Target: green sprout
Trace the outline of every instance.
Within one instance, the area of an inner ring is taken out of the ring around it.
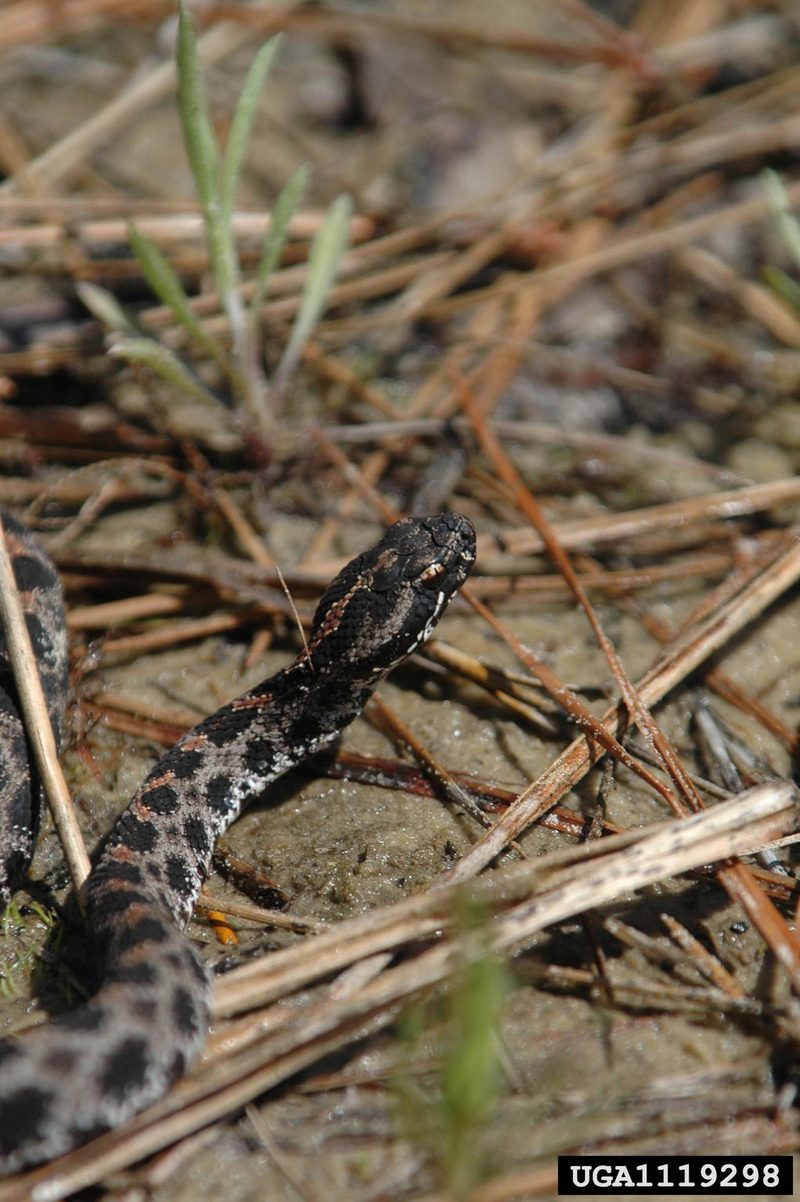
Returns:
[[[772,170],[765,170],[764,177],[771,208],[777,229],[797,268],[800,269],[800,224],[792,213],[786,191],[780,176]],[[789,305],[796,311],[800,313],[800,284],[783,270],[769,263],[763,270],[764,277],[772,289]]]
[[[502,1009],[512,981],[505,964],[486,948],[482,933],[486,917],[474,901],[466,899],[460,905],[459,924],[464,934],[465,957],[447,992],[437,1015],[445,1021],[436,1089],[423,1091],[410,1074],[401,1074],[396,1091],[404,1128],[410,1140],[428,1152],[445,1189],[457,1199],[464,1198],[492,1169],[491,1143],[487,1133],[505,1088],[500,1031]],[[418,1048],[432,1017],[430,1006],[417,1005],[407,1012],[400,1023],[400,1038],[413,1051]]]
[[[270,390],[262,369],[260,313],[272,274],[280,261],[293,215],[297,212],[309,176],[303,165],[291,177],[276,201],[262,245],[249,307],[244,302],[240,264],[233,234],[234,205],[245,155],[261,91],[280,46],[280,35],[261,46],[249,68],[235,109],[226,146],[222,152],[211,123],[193,23],[182,0],[179,9],[176,61],[178,82],[177,99],[183,139],[201,211],[210,267],[230,331],[230,350],[206,331],[195,313],[180,278],[156,244],[132,223],[129,232],[131,248],[151,289],[188,333],[204,356],[213,360],[226,384],[227,391],[263,435],[274,429],[269,395],[283,392],[298,362],[303,347],[322,312],[346,246],[352,206],[349,196],[335,198],[311,247],[300,306]],[[106,290],[86,283],[79,285],[81,300],[116,335],[109,352],[132,363],[143,364],[167,382],[205,403],[218,404],[220,399],[201,379],[193,367],[162,342],[141,329]]]
[[[12,898],[0,918],[0,997],[9,998],[17,996],[24,986],[38,957],[38,940],[36,936],[28,937],[25,916],[16,898]],[[56,914],[33,899],[25,902],[27,912],[31,912],[51,934],[57,923]]]

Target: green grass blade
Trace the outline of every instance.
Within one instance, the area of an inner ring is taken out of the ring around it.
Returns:
[[[221,347],[204,331],[192,309],[180,280],[164,255],[152,240],[131,224],[129,228],[129,236],[132,249],[140,265],[145,278],[156,295],[214,359],[227,372],[227,359]]]
[[[763,268],[763,276],[766,282],[782,300],[794,309],[796,313],[800,313],[800,284],[781,269],[770,264]]]
[[[223,219],[220,209],[220,175],[219,150],[209,116],[194,27],[185,5],[180,3],[177,49],[178,105],[185,147],[203,215],[210,263],[215,282],[230,323],[234,345],[240,347],[244,334],[244,320],[236,293],[239,281],[239,270],[229,221]],[[218,360],[228,375],[232,375],[229,363]]]
[[[121,333],[134,333],[136,329],[134,321],[109,291],[88,281],[78,281],[75,286],[75,290],[81,301],[91,314],[108,329]]]
[[[207,404],[220,405],[219,400],[203,386],[199,380],[170,349],[153,339],[145,337],[120,339],[111,347],[109,353],[113,356],[122,358],[131,363],[145,365],[169,384],[180,389],[197,399]]]
[[[233,118],[223,159],[220,180],[220,210],[223,223],[230,221],[243,160],[261,90],[282,38],[277,35],[264,44],[257,53],[246,76]]]
[[[322,227],[313,242],[309,257],[305,285],[300,307],[290,337],[279,364],[274,381],[275,390],[279,393],[283,390],[299,358],[302,348],[323,310],[342,257],[347,245],[349,223],[352,211],[352,202],[349,196],[341,195],[331,204]]]
[[[764,174],[768,195],[776,224],[785,243],[797,266],[800,267],[800,223],[791,211],[787,194],[781,177],[774,171],[767,169]]]
[[[279,261],[285,245],[291,220],[295,214],[307,185],[310,171],[306,163],[298,167],[280,193],[272,209],[270,223],[264,237],[251,307],[251,323],[256,328],[270,277]]]
[[[180,2],[177,47],[178,105],[186,151],[199,199],[206,219],[216,213],[219,196],[219,154],[216,139],[211,125],[198,55],[196,37],[193,23],[183,2]]]

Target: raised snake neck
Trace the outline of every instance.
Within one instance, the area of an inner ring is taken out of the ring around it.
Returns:
[[[52,1158],[125,1120],[158,1098],[199,1054],[208,1028],[210,986],[206,971],[183,932],[208,869],[215,842],[242,809],[274,780],[336,738],[361,710],[373,688],[390,669],[425,641],[451,598],[470,571],[476,550],[473,525],[460,514],[445,514],[395,523],[376,546],[348,564],[329,586],[317,608],[308,646],[289,666],[210,716],[180,739],[152,769],[112,831],[84,888],[85,921],[104,961],[101,986],[90,1002],[18,1037],[0,1042],[0,1174]],[[19,584],[28,591],[29,628],[38,649],[46,654],[52,679],[64,677],[63,635],[36,630],[59,610],[51,595],[55,572],[19,525],[11,522],[11,539]],[[17,872],[31,847],[15,846],[6,872]],[[14,710],[13,698],[6,707],[0,699],[0,761],[4,716]],[[25,577],[23,560],[28,560],[33,582]],[[33,604],[37,590],[45,608]]]

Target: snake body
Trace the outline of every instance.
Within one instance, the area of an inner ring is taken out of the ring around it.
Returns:
[[[425,641],[474,561],[475,537],[471,523],[459,514],[445,514],[395,523],[376,546],[349,563],[328,587],[317,608],[307,648],[286,668],[217,711],[180,739],[147,776],[109,836],[84,889],[85,922],[104,964],[100,989],[88,1003],[18,1037],[0,1042],[0,1173],[55,1157],[129,1117],[159,1097],[197,1056],[207,1035],[210,985],[206,971],[183,933],[208,870],[215,842],[243,807],[281,775],[335,739],[360,711],[374,687],[389,670]],[[14,524],[17,559],[33,556],[40,577],[48,563]],[[35,637],[35,645],[50,656],[51,676],[63,675],[63,645]],[[14,850],[13,871],[29,852],[29,845]]]
[[[7,544],[31,642],[36,650],[40,677],[52,724],[58,742],[63,733],[67,678],[67,651],[66,620],[61,586],[53,564],[26,528],[11,515],[3,513]],[[29,765],[28,749],[10,668],[0,647],[0,909],[4,908],[18,879],[30,860],[40,815],[40,797],[34,773]]]

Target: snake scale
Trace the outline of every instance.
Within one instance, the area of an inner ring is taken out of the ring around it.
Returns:
[[[125,1120],[162,1095],[201,1050],[208,1028],[210,983],[206,971],[183,931],[207,873],[215,842],[246,804],[280,776],[335,739],[356,716],[383,675],[427,639],[446,606],[472,568],[476,538],[470,520],[453,512],[431,517],[405,519],[391,526],[377,545],[348,564],[326,589],[315,614],[307,649],[281,671],[217,711],[181,738],[151,770],[109,836],[83,889],[85,923],[103,965],[100,988],[89,1002],[13,1039],[0,1041],[0,1174],[50,1159]],[[29,534],[14,519],[4,518],[16,575],[55,726],[63,726],[66,643],[56,571]],[[36,787],[29,784],[26,745],[9,680],[0,699],[0,889],[7,893],[29,859],[38,804]]]

